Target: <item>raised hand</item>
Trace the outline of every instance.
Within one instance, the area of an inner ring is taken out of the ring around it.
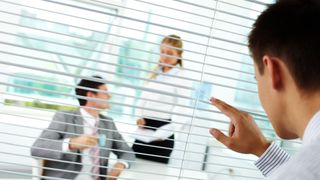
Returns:
[[[210,133],[219,141],[230,149],[241,153],[254,154],[258,156],[261,156],[269,146],[270,144],[264,136],[258,127],[251,115],[246,112],[241,111],[220,100],[211,97],[210,102],[215,106],[223,113],[230,118],[229,132],[228,136],[223,133],[219,130],[214,128],[210,129]]]

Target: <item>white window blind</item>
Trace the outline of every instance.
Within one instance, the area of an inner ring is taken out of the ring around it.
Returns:
[[[30,148],[41,132],[47,128],[56,112],[68,115],[68,111],[79,108],[74,91],[79,80],[94,75],[101,75],[105,80],[90,79],[106,83],[112,96],[110,100],[111,108],[101,112],[105,115],[112,118],[124,139],[121,143],[133,144],[138,111],[155,111],[188,120],[171,122],[184,127],[175,131],[175,145],[168,164],[162,164],[136,159],[130,168],[124,170],[118,179],[224,179],[263,179],[263,175],[253,166],[256,156],[244,155],[230,151],[211,137],[208,131],[210,127],[217,127],[227,133],[229,120],[209,104],[209,97],[217,97],[253,115],[260,128],[269,139],[277,142],[290,153],[294,153],[300,146],[300,141],[281,141],[274,132],[258,100],[256,84],[254,79],[253,64],[247,48],[247,36],[256,18],[274,0],[201,0],[197,1],[185,0],[165,0],[159,1],[133,0],[48,0],[16,1],[0,0],[0,148],[0,178],[37,179],[43,177],[39,171],[45,167],[38,163],[39,159],[53,160],[49,158],[34,157],[30,156]],[[170,34],[180,35],[183,42],[183,50],[184,76],[161,73],[164,77],[173,78],[182,83],[162,82],[162,86],[168,88],[177,88],[181,90],[173,93],[164,89],[151,89],[146,87],[146,83],[159,83],[157,79],[150,79],[149,75],[154,72],[161,54],[159,50],[161,39]],[[166,95],[166,97],[180,99],[175,103],[169,103],[162,99],[156,100],[141,96],[143,92]],[[162,105],[177,107],[177,111],[158,110],[156,107],[139,105],[138,101],[147,101]],[[115,155],[108,157],[101,157],[110,161],[110,165],[117,160]],[[54,150],[46,149],[48,153]],[[55,140],[45,139],[49,142]]]

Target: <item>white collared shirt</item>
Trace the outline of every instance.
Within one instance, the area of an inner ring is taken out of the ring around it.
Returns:
[[[139,99],[136,110],[136,116],[153,119],[166,120],[170,119],[172,120],[170,124],[165,125],[158,129],[159,133],[157,132],[159,139],[165,139],[171,136],[175,132],[181,130],[184,125],[185,124],[190,121],[192,114],[191,108],[181,106],[190,106],[190,100],[176,96],[170,94],[175,94],[188,97],[191,97],[191,92],[192,83],[188,80],[185,79],[185,74],[181,67],[174,67],[167,72],[160,74],[157,75],[154,82],[148,82],[144,87],[150,90],[143,91],[140,97],[146,99]],[[153,91],[160,91],[164,93],[152,92]],[[188,116],[176,115],[178,114],[183,114]],[[183,87],[176,87],[178,86],[185,86]],[[170,93],[168,96],[166,93]],[[161,101],[159,102],[153,102],[155,101]],[[166,76],[171,75],[173,76]]]
[[[93,165],[89,155],[90,155],[89,152],[90,149],[86,149],[82,151],[83,157],[82,155],[81,161],[82,165],[83,165],[81,170],[77,176],[76,176],[75,180],[91,180],[93,179],[91,175],[90,175],[92,167],[92,165]],[[96,118],[94,117],[83,109],[81,107],[80,109],[80,113],[84,121],[83,122],[84,130],[84,134],[93,134],[93,129],[95,125],[96,121],[99,121],[99,118]],[[68,152],[69,150],[70,152],[69,147],[70,138],[66,138],[68,139],[65,139],[62,147],[63,148],[63,152]]]
[[[268,180],[307,180],[313,180],[320,179],[320,155],[319,157],[320,149],[320,110],[312,117],[307,126],[304,133],[303,137],[301,150],[292,157],[290,157],[287,153],[274,143],[270,146],[267,150],[259,159],[255,164],[262,173],[266,176]]]
[[[89,152],[90,149],[86,149],[82,151],[82,152],[84,156],[81,157],[83,166],[79,174],[75,179],[76,180],[89,180],[93,179],[91,175],[85,173],[91,173],[92,165],[93,165],[89,155],[90,155]],[[84,134],[93,134],[93,132],[96,121],[99,121],[99,118],[96,118],[91,115],[86,111],[84,109],[80,108],[80,111],[82,116],[84,120],[83,122],[84,128]]]

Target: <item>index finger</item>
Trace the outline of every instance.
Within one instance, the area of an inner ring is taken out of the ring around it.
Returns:
[[[228,104],[223,101],[220,100],[215,98],[211,98],[210,101],[212,104],[213,105],[218,108],[221,112],[227,116],[232,119],[236,119],[239,116],[240,112],[239,110]]]

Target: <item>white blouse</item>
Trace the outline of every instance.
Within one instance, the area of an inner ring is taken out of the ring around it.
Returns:
[[[191,98],[191,92],[192,82],[188,80],[182,78],[187,76],[185,76],[185,72],[181,67],[176,67],[167,72],[163,74],[158,74],[154,82],[148,82],[145,87],[147,90],[142,91],[141,98],[145,99],[139,99],[136,110],[136,115],[142,118],[146,118],[164,120],[172,119],[171,123],[161,127],[155,132],[155,136],[161,139],[165,139],[171,136],[173,133],[182,129],[186,123],[190,122],[192,114],[191,104],[189,99],[183,98],[171,94],[174,94]],[[189,107],[182,107],[178,105],[187,106]],[[174,76],[167,76],[164,74],[172,75]],[[176,87],[178,86],[184,86],[182,87]],[[155,100],[155,102],[150,100]]]

